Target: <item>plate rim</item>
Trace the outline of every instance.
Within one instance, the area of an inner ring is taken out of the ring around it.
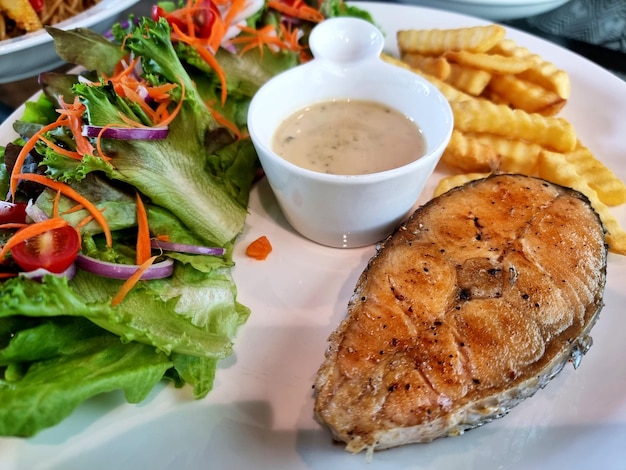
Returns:
[[[126,436],[129,430],[134,433],[140,432],[137,429],[149,429],[148,427],[144,428],[140,420],[142,415],[150,422],[164,415],[171,409],[174,414],[186,411],[190,414],[190,409],[196,409],[193,407],[189,407],[190,403],[180,402],[169,402],[175,399],[177,393],[169,384],[164,392],[162,387],[154,398],[154,403],[146,403],[143,409],[139,408],[131,410],[130,413],[136,413],[135,417],[126,415],[124,411],[130,408],[124,405],[119,409],[112,410],[107,408],[104,412],[100,409],[97,416],[93,417],[92,421],[88,424],[74,423],[78,430],[68,436],[55,434],[52,429],[48,431],[38,439],[33,441],[21,441],[11,440],[10,438],[0,437],[0,449],[4,452],[0,452],[0,466],[6,465],[6,470],[16,470],[20,468],[30,468],[29,464],[37,463],[41,464],[46,461],[38,460],[38,458],[49,456],[57,456],[56,464],[53,468],[69,468],[63,464],[69,465],[72,461],[69,458],[76,458],[76,461],[80,463],[88,459],[87,455],[91,453],[98,455],[103,455],[103,453],[109,453],[111,458],[108,464],[114,466],[119,463],[121,458],[129,456],[125,454],[118,456],[115,451],[115,445],[110,448],[106,448],[109,440],[113,441],[113,435],[117,436],[119,431],[121,436]],[[257,462],[259,468],[288,468],[291,470],[302,467],[311,468],[333,468],[333,464],[337,468],[364,468],[368,466],[373,470],[380,468],[390,469],[391,468],[398,468],[398,464],[413,468],[436,468],[440,461],[433,459],[434,451],[430,453],[426,448],[415,448],[415,446],[406,446],[403,448],[393,449],[379,457],[375,456],[373,461],[367,465],[361,455],[353,456],[348,455],[342,450],[332,445],[330,435],[325,432],[323,436],[306,434],[312,431],[317,431],[317,429],[303,428],[302,423],[301,416],[290,416],[286,420],[281,409],[274,410],[276,415],[271,415],[271,408],[265,418],[268,422],[263,421],[260,417],[260,422],[253,422],[250,427],[252,433],[256,426],[268,426],[269,430],[263,427],[263,431],[268,431],[267,441],[262,441],[268,443],[268,452],[259,454],[255,456],[251,456],[249,462]],[[502,462],[498,462],[495,458],[486,462],[476,457],[472,458],[476,454],[465,455],[462,451],[468,449],[468,442],[481,443],[480,440],[476,441],[467,441],[467,438],[474,439],[470,432],[465,441],[440,440],[431,445],[440,450],[442,458],[451,459],[464,463],[463,467],[468,469],[483,468],[497,468],[497,464]],[[512,436],[505,433],[509,431],[508,422],[514,423],[517,416],[519,425],[529,424],[527,426],[534,426],[534,419],[541,420],[542,416],[535,416],[529,413],[525,414],[518,412],[519,407],[510,413],[513,415],[493,423],[481,430],[476,430],[477,435],[485,430],[489,430],[485,439],[490,440],[490,434],[497,434],[501,432],[506,436]],[[246,262],[244,257],[241,253],[247,240],[251,240],[258,234],[253,229],[254,227],[247,226],[247,231],[239,241],[237,248],[236,259],[239,264],[235,269],[247,270],[252,266],[256,267],[250,271],[256,271],[256,275],[263,270],[259,271],[259,263],[252,265],[253,262]],[[621,80],[599,66],[590,61],[567,50],[558,45],[554,45],[554,49],[549,48],[549,52],[560,51],[565,51],[568,55],[577,56],[576,63],[585,64],[577,61],[583,59],[593,66],[589,70],[589,75],[600,74],[599,81],[612,77],[620,82],[619,89],[626,91],[626,86]],[[189,459],[187,465],[183,466],[181,464],[180,468],[197,468],[192,464],[202,462],[209,466],[211,461],[216,467],[221,463],[226,468],[244,468],[236,463],[233,467],[232,462],[205,460],[207,455],[204,449],[199,449],[193,448],[198,452],[196,458],[201,460],[193,460],[194,455],[185,456]],[[226,426],[221,428],[217,424],[204,427],[202,429],[206,434],[205,440],[209,441],[213,435],[219,444],[230,444],[223,440],[220,433],[228,432],[235,428],[232,422],[226,422]],[[238,419],[245,421],[248,403],[244,401],[240,402],[241,396],[238,391],[231,390],[233,393],[232,401],[228,401],[229,405],[231,403],[242,406],[234,411],[234,423]],[[285,437],[282,435],[276,436],[272,434],[276,431],[281,432],[286,431],[280,426],[286,423],[290,423],[294,421],[296,428],[287,431],[296,431],[301,441],[292,442],[289,437]],[[553,458],[546,461],[540,462],[530,459],[530,464],[536,463],[538,468],[554,468],[559,462],[553,454]],[[328,325],[325,318],[315,318],[310,320],[304,327],[311,327],[311,325],[317,325],[321,328],[335,328],[337,325]],[[547,387],[547,396],[545,392],[533,399],[539,403],[547,402],[552,403],[552,395],[554,391],[559,391],[553,388]],[[516,469],[526,468],[524,465],[525,460],[518,461],[519,455],[511,455],[511,462],[507,461],[507,468]],[[264,320],[260,325],[254,324],[255,327],[262,326],[273,326],[272,321],[280,318],[270,313],[266,313],[261,311],[256,313],[257,317],[261,317],[265,314],[269,316],[269,320]],[[245,329],[253,325],[243,325],[243,334],[237,336],[236,341],[235,348],[237,348],[237,341],[241,339],[245,333],[246,339],[253,339],[257,330]],[[611,456],[605,454],[595,454],[594,463],[599,463],[604,462],[608,464],[614,461],[608,460]],[[621,432],[620,436],[626,435],[626,429],[625,422],[622,418],[626,415],[623,408],[620,413],[621,421],[617,422],[615,426],[620,426]],[[273,376],[265,370],[247,370],[248,377],[257,374],[268,374],[267,381],[274,380]],[[521,433],[515,436],[519,437],[519,441],[524,441],[525,438],[538,440],[533,436],[528,434],[528,430],[524,428],[520,428]],[[597,424],[597,422],[586,423],[582,419],[589,415],[583,413],[580,417],[580,422],[566,423],[564,424],[573,424],[574,432],[578,431],[576,425]],[[458,455],[454,454],[448,455],[445,454],[449,442],[454,442],[458,451]],[[4,136],[8,129],[10,129],[11,123],[8,119],[0,125],[0,135]],[[240,298],[244,303],[255,296],[255,292],[240,292]],[[232,450],[232,455],[238,455],[246,452],[239,447],[239,442],[234,442]],[[275,395],[272,399],[271,392],[269,392],[264,396],[269,405],[275,405],[278,400]],[[233,371],[226,368],[218,372],[218,379],[222,373],[222,377],[226,382],[229,377],[228,373]],[[292,378],[287,374],[284,381],[279,382],[277,386],[284,386],[290,392],[288,385],[292,385],[288,380]],[[324,452],[320,455],[312,455],[307,452],[316,450],[319,445],[324,446]],[[281,446],[277,449],[275,454],[273,449],[269,445],[276,442],[277,439],[286,439],[287,445],[282,440],[278,441]],[[301,400],[307,408],[305,411],[309,413],[308,404],[308,397],[302,397],[298,396],[296,400]],[[607,325],[609,318],[606,318],[606,313],[603,313],[599,321],[600,325]],[[544,43],[547,43],[547,41],[522,31],[515,30],[524,35],[527,35]],[[321,355],[325,344],[318,344],[314,347],[320,354],[319,358],[321,361]],[[403,10],[409,8],[416,8],[430,10],[423,7],[418,7],[406,5],[396,5]],[[152,442],[144,435],[140,435],[139,443],[150,443]],[[626,259],[619,258],[622,273],[626,268]],[[365,8],[374,2],[353,2]],[[149,454],[154,450],[150,447],[149,452],[135,452],[140,457],[132,457],[142,459],[141,454]],[[468,19],[468,15],[447,12],[446,17],[451,14]],[[284,324],[279,325],[285,328],[288,335],[289,331],[287,328],[296,320],[290,318],[292,323]],[[335,302],[341,302],[340,308],[345,307],[343,299],[334,299]],[[574,377],[570,375],[565,377],[575,382],[580,376]],[[132,451],[133,447],[133,443],[129,443],[124,449]],[[149,410],[156,411],[155,416],[147,417]],[[162,451],[168,453],[160,455],[168,455],[173,450],[169,448]],[[625,457],[625,450],[621,447],[621,453],[617,456]],[[284,459],[277,462],[274,460],[268,463],[270,458],[279,458]],[[281,245],[276,245],[277,255],[280,253]],[[306,447],[307,443],[302,443],[307,439],[309,439],[310,448]],[[263,358],[264,351],[262,350],[256,353]],[[609,418],[602,415],[603,423],[605,423]],[[574,439],[574,443],[567,443],[574,446],[580,443]],[[214,404],[213,402],[204,402],[207,407]],[[590,358],[586,358],[582,367],[584,373],[586,361]],[[184,423],[192,429],[194,423]],[[253,222],[259,223],[256,213]],[[240,279],[240,273],[235,273],[235,278]],[[226,391],[221,389],[217,391],[226,395]],[[485,453],[488,454],[485,458],[489,459],[489,451],[485,449]],[[215,399],[215,404],[220,405],[221,401]],[[470,17],[472,21],[483,21],[474,18]],[[67,432],[67,427],[62,427],[61,434],[65,429]],[[129,466],[133,464],[125,461],[123,462]],[[248,275],[251,279],[255,274],[253,273]],[[270,338],[265,338],[265,342],[270,342]],[[180,420],[175,420],[174,424],[180,423]],[[579,437],[578,433],[573,435],[574,438]],[[306,375],[309,371],[303,371],[302,374]],[[480,465],[488,462],[492,465]],[[206,400],[211,400],[211,395],[208,396]],[[618,273],[609,273],[609,276],[614,275]],[[246,367],[246,363],[238,365]],[[269,457],[267,456],[277,455],[279,457]],[[346,282],[343,276],[341,282]],[[260,340],[258,340],[260,345],[264,343]],[[620,370],[625,370],[623,364]],[[285,404],[286,409],[289,410],[289,406]],[[113,444],[117,444],[119,442],[114,440]],[[161,462],[164,466],[159,468],[165,468],[165,463]],[[268,216],[264,212],[261,216]],[[240,356],[237,360],[244,360]],[[619,307],[613,306],[616,311]],[[379,6],[385,4],[378,2]],[[165,441],[156,440],[157,443]],[[617,348],[617,343],[612,347]],[[323,439],[322,444],[318,439]],[[593,346],[590,352],[594,352]],[[360,249],[359,253],[365,252]],[[577,405],[573,402],[572,407]],[[186,449],[185,445],[180,448]],[[260,382],[264,377],[258,379]],[[325,249],[323,253],[328,253]],[[218,382],[217,387],[221,387]],[[273,388],[271,384],[267,386]],[[301,393],[298,388],[297,393]],[[299,407],[298,411],[303,411]],[[551,410],[546,410],[547,414]],[[217,417],[222,417],[219,413]],[[560,444],[565,444],[562,440]],[[155,447],[154,452],[158,451]],[[428,11],[422,13],[428,14]],[[69,423],[67,426],[73,426]],[[469,447],[471,450],[475,447]],[[256,448],[262,452],[262,449]],[[235,462],[241,462],[236,459]],[[587,464],[590,460],[584,462]],[[74,466],[70,468],[79,468]],[[255,316],[254,310],[252,315]],[[83,416],[79,417],[84,420]],[[608,429],[610,432],[613,428]],[[606,328],[610,328],[610,324]],[[317,334],[315,338],[317,342]],[[172,431],[172,435],[176,431]],[[147,459],[150,457],[142,457]],[[91,462],[91,458],[87,461]],[[407,460],[410,458],[414,460]]]

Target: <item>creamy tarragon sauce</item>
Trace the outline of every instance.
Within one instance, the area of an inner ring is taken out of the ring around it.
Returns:
[[[426,146],[424,137],[417,124],[399,111],[377,102],[364,100],[344,99],[317,103],[300,110],[284,120],[276,131],[273,141],[273,149],[278,155],[294,164],[304,168],[323,173],[347,175],[369,174],[397,168],[416,160],[424,154]]]

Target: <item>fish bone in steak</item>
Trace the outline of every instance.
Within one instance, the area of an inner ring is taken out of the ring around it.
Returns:
[[[439,437],[456,435],[506,414],[510,409],[548,383],[570,359],[576,366],[591,344],[589,333],[603,305],[607,253],[603,225],[585,197],[581,193],[534,178],[518,175],[494,175],[451,190],[418,209],[411,218],[381,245],[361,276],[348,306],[348,315],[329,339],[330,344],[315,381],[315,415],[350,452],[372,451],[410,443],[427,442]]]

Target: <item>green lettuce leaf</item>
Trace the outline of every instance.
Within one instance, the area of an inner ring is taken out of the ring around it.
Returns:
[[[179,83],[178,99],[183,101],[179,114],[169,126],[169,134],[166,139],[153,141],[138,140],[124,141],[103,139],[104,152],[111,157],[112,169],[89,160],[84,164],[63,160],[61,156],[46,151],[47,175],[63,181],[78,181],[91,171],[105,171],[109,178],[116,179],[133,187],[157,205],[171,211],[188,229],[205,242],[222,246],[233,241],[242,229],[247,213],[247,203],[251,183],[259,167],[258,159],[250,142],[235,142],[233,149],[224,149],[235,140],[225,129],[219,126],[180,59],[171,41],[169,24],[163,19],[156,22],[142,17],[138,26],[122,32],[126,51],[140,56],[145,78],[154,84]],[[125,125],[120,113],[135,121],[147,123],[147,118],[139,107],[119,96],[109,83],[98,86],[78,82],[73,84],[71,90],[86,105],[88,122],[93,125]],[[64,60],[72,59],[91,70],[106,71],[96,63],[89,62],[88,54],[76,52],[72,49],[93,39],[89,36],[81,39],[82,31],[74,31],[71,40],[58,50]],[[64,83],[56,83],[55,94],[48,97],[52,100],[60,94]],[[224,162],[228,162],[233,168],[224,168]]]
[[[183,306],[178,306],[178,298],[173,298],[165,301],[144,282],[131,291],[123,302],[116,307],[110,306],[110,300],[120,289],[122,281],[100,277],[79,270],[70,287],[66,278],[47,276],[40,282],[19,278],[10,279],[3,284],[0,293],[0,318],[15,315],[22,315],[34,317],[51,317],[64,315],[79,316],[86,318],[105,329],[116,334],[125,342],[136,341],[151,345],[168,354],[173,351],[193,355],[220,358],[228,356],[232,350],[232,341],[228,336],[212,332],[194,325],[185,318]],[[204,286],[208,291],[212,290],[208,280]],[[233,304],[233,315],[238,317],[239,313]]]
[[[172,362],[166,355],[152,347],[136,342],[122,343],[119,338],[100,329],[96,331],[84,320],[76,319],[76,324],[66,323],[58,328],[42,325],[13,339],[15,346],[9,345],[7,349],[14,351],[19,348],[22,358],[35,357],[43,354],[50,357],[27,364],[20,364],[24,370],[23,374],[5,373],[4,379],[0,379],[0,435],[25,437],[34,435],[41,430],[59,423],[73,412],[80,403],[99,394],[116,390],[122,390],[128,403],[137,403],[145,399],[153,388],[163,377],[166,371],[172,367]],[[71,351],[67,351],[67,344],[72,344]],[[54,335],[48,336],[52,329],[56,330]],[[0,352],[5,358],[11,354]]]
[[[99,70],[111,76],[117,63],[125,56],[125,51],[117,45],[114,44],[101,35],[86,28],[78,28],[71,30],[64,30],[51,26],[47,26],[46,31],[52,36],[57,54],[64,59],[67,63],[83,65],[88,70]]]
[[[30,436],[63,420],[83,401],[98,394],[121,389],[130,403],[136,403],[144,399],[158,381],[170,377],[179,385],[191,384],[195,398],[202,398],[212,389],[218,360],[231,353],[231,341],[240,325],[248,319],[249,309],[236,301],[236,290],[230,271],[231,261],[217,257],[178,254],[175,274],[167,279],[145,282],[131,291],[118,307],[110,307],[110,299],[123,282],[79,271],[73,281],[48,275],[40,282],[22,278],[13,278],[3,283],[0,293],[0,399],[4,406],[0,408],[0,435]]]

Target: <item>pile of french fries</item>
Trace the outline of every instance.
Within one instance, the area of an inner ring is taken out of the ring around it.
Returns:
[[[449,101],[454,114],[454,128],[450,142],[442,157],[442,163],[452,170],[452,174],[443,178],[434,192],[438,195],[454,187],[494,172],[523,174],[542,178],[557,184],[575,189],[586,195],[599,215],[605,227],[610,251],[626,256],[626,233],[608,207],[626,203],[626,185],[582,144],[570,122],[557,115],[566,103],[570,94],[569,74],[505,36],[507,32],[501,25],[490,25],[451,29],[422,29],[402,30],[397,33],[399,58],[384,54],[383,59],[421,75],[435,85]]]

